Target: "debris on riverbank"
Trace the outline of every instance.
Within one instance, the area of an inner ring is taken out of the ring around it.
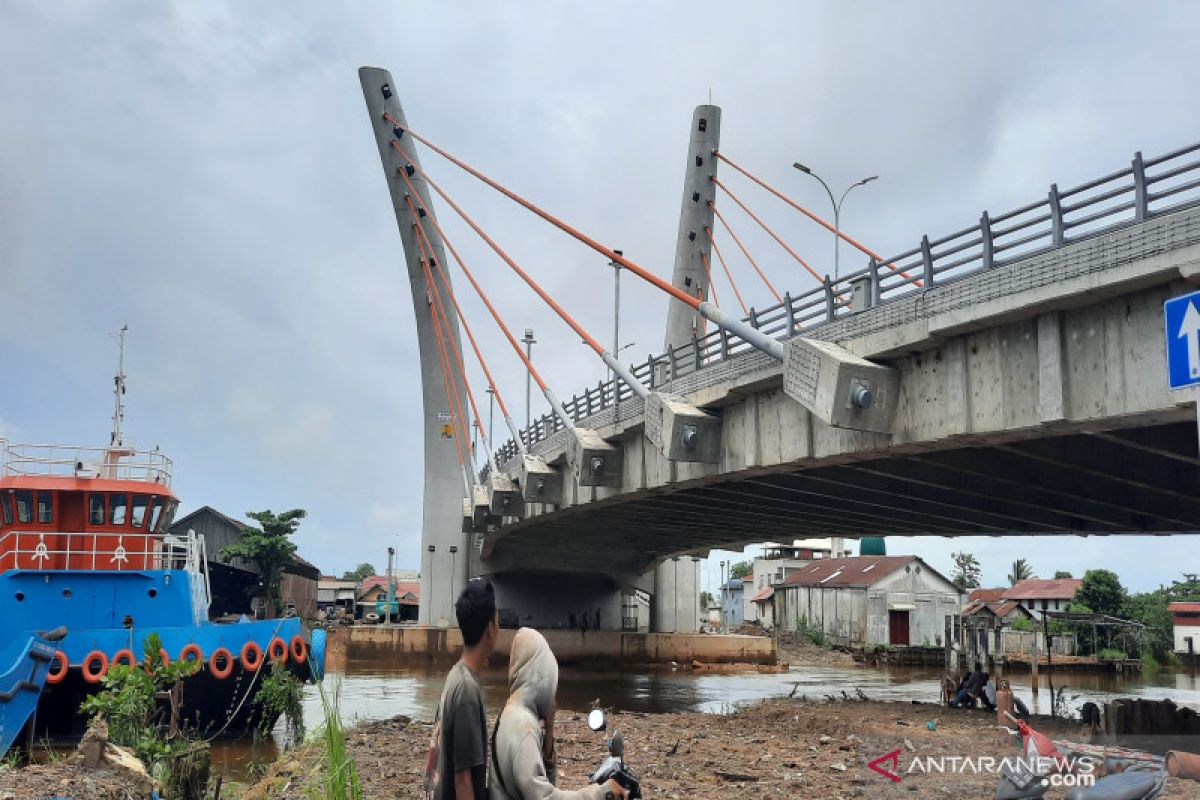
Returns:
[[[801,796],[849,800],[861,797],[988,797],[995,791],[996,775],[966,766],[942,773],[925,767],[931,762],[965,765],[971,759],[1017,757],[1018,741],[996,727],[994,714],[922,704],[872,701],[812,702],[795,699],[766,701],[724,716],[698,713],[645,714],[616,712],[610,716],[610,729],[619,728],[626,743],[626,760],[641,778],[645,797],[674,798],[750,792],[760,800]],[[360,726],[347,734],[347,745],[362,778],[364,798],[422,798],[423,760],[432,725],[400,717]],[[567,789],[580,788],[605,753],[602,735],[587,729],[584,713],[562,710],[557,719],[558,785]],[[243,800],[303,800],[319,778],[322,763],[320,745],[308,745],[283,757],[261,782],[239,797]],[[1078,737],[1077,724],[1051,718],[1036,718],[1033,725],[1051,737]],[[1162,800],[1182,800],[1196,795],[1196,784],[1171,778]],[[898,782],[872,769],[867,764],[894,753]]]
[[[150,800],[153,796],[154,782],[139,759],[129,750],[107,742],[107,727],[101,719],[92,724],[72,756],[47,764],[34,764],[21,768],[0,768],[0,800],[39,800],[43,798],[60,797],[76,800]]]
[[[794,666],[851,666],[855,663],[852,654],[847,650],[837,649],[815,644],[811,640],[786,632],[780,632],[776,638],[778,663]]]

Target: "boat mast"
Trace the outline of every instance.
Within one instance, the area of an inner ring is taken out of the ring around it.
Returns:
[[[121,427],[123,419],[123,396],[126,390],[126,378],[123,367],[125,334],[129,328],[126,323],[117,334],[110,334],[117,340],[119,353],[118,358],[118,366],[114,381],[114,389],[115,405],[113,418],[113,429],[111,435],[110,446],[115,447],[123,446]]]

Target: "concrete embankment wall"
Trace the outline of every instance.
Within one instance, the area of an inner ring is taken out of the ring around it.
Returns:
[[[616,631],[580,631],[551,629],[542,631],[561,664],[573,664],[595,662],[633,664],[677,663],[689,664],[693,661],[708,663],[748,663],[774,665],[777,659],[774,639],[752,636],[657,633],[628,633]],[[386,653],[415,661],[438,661],[456,658],[463,648],[461,632],[457,629],[387,626],[355,626],[332,631],[330,648],[344,651],[350,658],[357,654]],[[501,630],[494,659],[506,662],[515,630]]]

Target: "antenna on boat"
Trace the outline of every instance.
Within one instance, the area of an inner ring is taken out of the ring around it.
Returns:
[[[123,396],[126,390],[126,376],[123,368],[125,335],[129,327],[125,323],[117,334],[109,334],[117,340],[119,353],[117,371],[114,381],[114,388],[115,406],[113,418],[113,430],[111,436],[110,446],[117,447],[123,446],[121,427],[123,419]]]

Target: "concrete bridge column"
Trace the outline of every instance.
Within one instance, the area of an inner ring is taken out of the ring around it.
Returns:
[[[464,584],[468,568],[469,539],[462,531],[463,478],[454,441],[442,433],[451,409],[439,367],[431,310],[421,263],[420,248],[413,229],[415,221],[404,199],[409,190],[400,173],[408,163],[390,144],[395,137],[392,123],[384,119],[385,113],[406,126],[406,120],[390,74],[386,70],[364,67],[359,70],[360,80],[402,240],[413,303],[422,379],[424,429],[423,494],[419,623],[456,626],[453,603]],[[423,227],[433,248],[434,270],[444,269],[447,264],[443,244],[436,227],[428,223]],[[418,171],[408,176],[424,207],[433,213],[427,184]],[[418,166],[419,162],[413,139],[404,136],[401,146]],[[457,317],[448,319],[455,346],[461,349]],[[467,420],[459,420],[453,435],[465,436]]]
[[[711,262],[711,245],[705,231],[712,228],[714,215],[709,204],[713,201],[715,188],[710,176],[716,174],[716,160],[712,154],[718,148],[721,116],[721,108],[711,105],[700,105],[694,111],[689,139],[688,159],[684,179],[681,213],[672,283],[689,294],[710,300],[710,292],[703,258]],[[665,348],[670,349],[690,342],[694,333],[699,336],[703,320],[697,312],[672,298],[668,306]]]
[[[694,556],[683,555],[668,558],[654,570],[654,590],[651,632],[692,633],[699,629],[699,593],[700,559]]]

